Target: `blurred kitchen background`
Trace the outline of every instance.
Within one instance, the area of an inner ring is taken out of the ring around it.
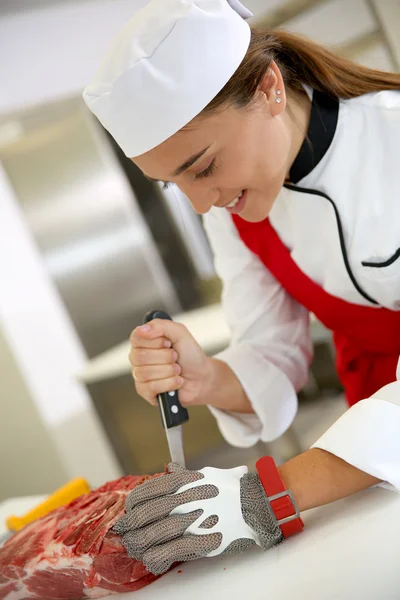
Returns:
[[[176,190],[165,192],[148,180],[128,161],[85,107],[81,95],[110,39],[146,0],[0,0],[0,454],[0,501],[8,497],[49,492],[72,477],[83,476],[94,486],[128,472],[142,473],[160,470],[169,456],[158,413],[136,395],[128,364],[129,335],[149,308],[163,308],[187,324],[210,355],[229,345],[229,332],[219,306],[221,285],[214,272],[211,253],[199,219]],[[400,0],[243,0],[254,13],[253,23],[285,28],[306,35],[363,64],[385,70],[400,70]],[[346,408],[334,368],[329,333],[313,321],[315,357],[307,388],[299,395],[300,411],[292,428],[281,440],[247,449],[230,448],[223,440],[207,407],[194,407],[184,435],[189,466],[253,464],[258,456],[271,452],[281,461],[308,447]]]

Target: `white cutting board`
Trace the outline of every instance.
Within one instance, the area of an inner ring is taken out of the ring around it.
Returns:
[[[304,532],[286,541],[275,549],[264,552],[257,550],[243,555],[200,560],[182,565],[147,587],[139,591],[112,596],[113,600],[305,600],[400,600],[400,494],[380,488],[374,488],[333,504],[306,512],[304,516],[305,528]]]

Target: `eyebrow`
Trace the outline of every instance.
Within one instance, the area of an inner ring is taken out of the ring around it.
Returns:
[[[183,172],[189,168],[206,153],[210,146],[208,146],[201,151],[190,157],[182,164],[176,169],[172,175],[172,177],[176,177],[183,173]],[[155,179],[146,175],[145,176],[148,180],[159,183],[160,179]]]
[[[201,151],[190,157],[182,164],[176,169],[172,175],[174,177],[176,177],[183,173],[183,172],[189,168],[203,156],[209,148],[211,146],[208,146]]]

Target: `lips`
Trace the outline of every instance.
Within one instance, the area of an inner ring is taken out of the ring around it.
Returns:
[[[248,191],[247,189],[242,191],[240,195],[236,198],[230,204],[225,206],[226,210],[231,214],[239,214],[243,210],[246,203]]]
[[[242,192],[227,205],[226,204],[226,208],[234,208],[237,204],[242,196],[244,191],[242,189]]]

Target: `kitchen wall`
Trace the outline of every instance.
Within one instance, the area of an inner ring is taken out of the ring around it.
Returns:
[[[4,333],[0,326],[0,453],[1,457],[0,466],[0,502],[7,498],[30,494],[40,494],[49,492],[65,482],[67,478],[66,469],[53,441],[43,422],[32,398],[32,394]]]
[[[0,280],[1,284],[0,303],[0,327],[18,367],[21,381],[29,391],[30,397],[44,429],[56,448],[63,465],[63,480],[80,476],[87,478],[91,485],[98,485],[119,475],[120,471],[113,452],[91,404],[91,400],[85,388],[75,380],[75,373],[82,369],[87,359],[64,306],[45,269],[43,262],[6,175],[0,164]],[[6,382],[7,392],[1,389],[0,410],[0,423],[7,423],[9,407],[20,392],[18,388],[13,392],[6,361],[0,361],[0,380]],[[30,437],[30,414],[21,409],[19,415],[22,429],[27,432],[27,442]],[[20,430],[14,426],[8,447],[10,454],[14,453]],[[32,493],[28,480],[23,490],[27,494]],[[40,470],[39,461],[34,470]],[[32,445],[36,434],[33,429]]]
[[[0,116],[24,107],[51,101],[74,94],[79,94],[96,68],[99,56],[103,53],[110,39],[136,10],[145,4],[147,0],[95,0],[46,2],[41,8],[39,1],[17,1],[0,3],[0,54],[8,59],[0,61]],[[384,48],[379,35],[370,47],[379,47],[380,60],[385,60],[389,54],[400,56],[398,28],[400,17],[400,3],[396,0],[307,0],[248,0],[244,3],[255,13],[255,19],[266,18],[267,23],[280,24],[286,16],[285,26],[328,44],[339,46],[344,42],[353,43],[358,37],[362,38],[375,31],[382,24],[390,49]],[[25,10],[12,10],[15,5],[25,6]]]
[[[79,95],[97,67],[98,58],[106,49],[110,40],[120,28],[148,0],[91,0],[42,3],[33,1],[23,2],[16,0],[3,5],[0,1],[0,53],[10,59],[0,61],[0,81],[2,82],[0,96],[0,115],[33,105],[52,101],[75,94]],[[256,12],[278,5],[282,0],[250,0],[249,6]],[[26,9],[17,9],[16,5],[23,5]]]
[[[75,94],[79,95],[97,67],[98,58],[105,50],[110,39],[138,8],[146,3],[146,0],[86,0],[71,2],[57,3],[29,10],[30,2],[25,2],[26,10],[13,12],[11,6],[9,11],[2,15],[0,1],[0,53],[9,59],[0,61],[0,81],[2,82],[0,96],[0,115],[21,108],[51,101]]]

